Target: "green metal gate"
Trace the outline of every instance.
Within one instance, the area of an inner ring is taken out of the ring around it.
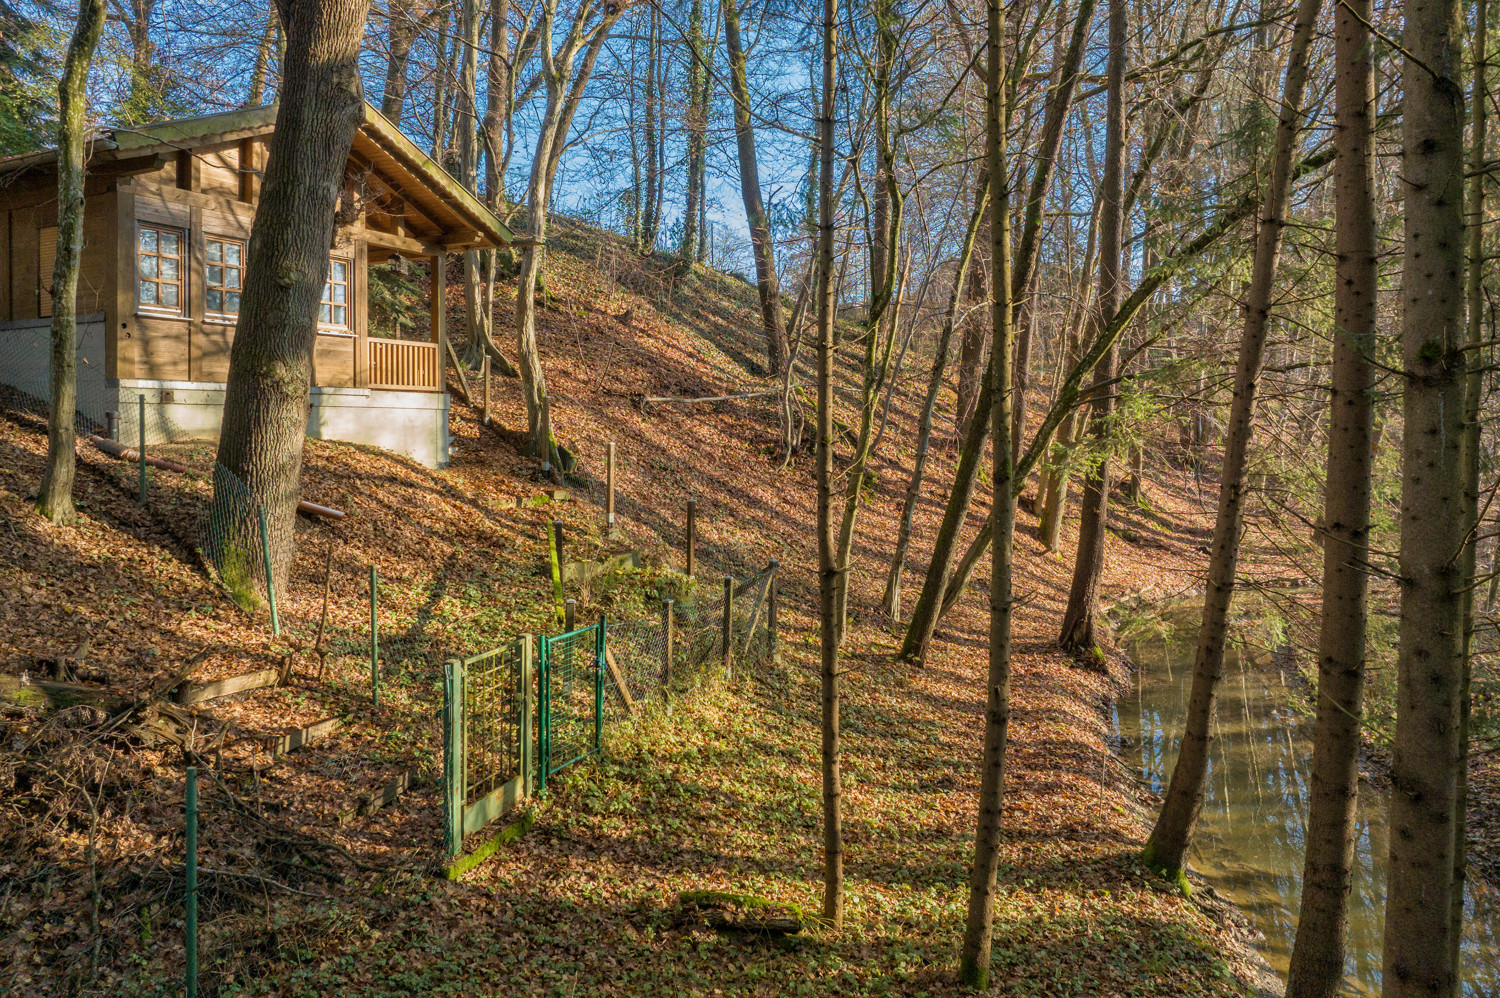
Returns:
[[[606,625],[602,618],[598,623],[554,637],[540,639],[540,662],[538,688],[540,706],[538,787],[545,790],[547,778],[564,768],[602,750],[602,733],[604,706],[604,666],[606,650]]]
[[[464,837],[508,812],[531,791],[533,776],[532,698],[533,660],[531,636],[522,636],[511,643],[465,659],[448,661],[445,670],[444,752],[445,814],[445,845],[449,858],[458,855]]]

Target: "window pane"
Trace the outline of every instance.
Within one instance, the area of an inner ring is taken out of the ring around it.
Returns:
[[[153,277],[157,276],[158,270],[158,258],[154,256],[143,256],[139,258],[139,272],[141,276],[148,277]]]
[[[229,243],[225,245],[225,262],[238,267],[241,263],[241,246],[237,243]]]
[[[216,312],[221,312],[223,305],[223,292],[215,289],[208,289],[206,292],[206,306],[209,311]]]
[[[161,257],[161,276],[165,279],[172,280],[176,280],[179,276],[178,272],[179,262],[176,258],[170,257]]]
[[[332,289],[333,293],[333,302],[338,303],[342,303],[346,302],[346,297],[347,285],[334,285]]]
[[[178,234],[169,232],[162,232],[160,235],[160,244],[162,255],[178,256]]]
[[[331,316],[330,305],[324,304],[320,306],[319,320],[325,324],[331,322]]]
[[[226,296],[224,312],[228,314],[238,315],[240,311],[240,295],[236,292],[228,292]]]
[[[338,282],[342,282],[346,280],[346,265],[341,262],[335,261],[331,263],[331,272],[332,280]]]
[[[334,306],[333,310],[334,318],[334,325],[341,326],[347,325],[346,308],[343,306]]]
[[[218,263],[222,261],[224,244],[217,241],[209,240],[206,245],[207,259],[210,263]]]
[[[177,307],[179,300],[179,290],[177,285],[173,284],[163,284],[161,288],[162,300],[163,304],[170,307]]]
[[[157,284],[147,281],[141,281],[139,284],[139,295],[141,304],[155,304],[157,301]]]
[[[229,288],[240,288],[240,278],[241,272],[239,268],[226,268],[225,273],[225,286]]]
[[[139,232],[139,247],[142,251],[154,253],[157,249],[157,231],[146,228],[142,228]]]
[[[206,269],[206,283],[215,286],[223,286],[224,282],[224,268],[220,266],[208,266]]]

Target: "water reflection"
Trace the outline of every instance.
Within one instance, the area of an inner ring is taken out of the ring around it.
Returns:
[[[1190,855],[1191,867],[1239,906],[1265,938],[1265,956],[1284,976],[1295,934],[1312,754],[1312,721],[1287,708],[1286,674],[1270,654],[1227,650],[1205,801]],[[1126,645],[1138,668],[1134,693],[1117,704],[1117,721],[1125,758],[1157,792],[1163,792],[1175,760],[1187,705],[1197,625],[1189,618],[1174,618],[1176,632],[1170,639],[1146,638]],[[1345,991],[1353,996],[1378,994],[1387,846],[1385,796],[1362,784],[1358,812],[1357,870],[1351,900]],[[1482,882],[1470,884],[1462,959],[1466,997],[1500,995],[1500,892]]]

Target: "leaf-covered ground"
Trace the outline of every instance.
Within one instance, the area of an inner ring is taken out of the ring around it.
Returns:
[[[336,531],[304,522],[280,640],[208,582],[191,552],[193,512],[208,486],[187,476],[154,475],[151,507],[134,505],[129,469],[85,448],[80,527],[54,531],[28,510],[46,442],[33,423],[0,420],[0,664],[7,673],[46,671],[60,655],[79,659],[78,673],[135,695],[196,654],[196,681],[294,661],[292,684],[199,708],[192,747],[204,760],[202,826],[204,983],[209,993],[263,995],[952,994],[971,856],[985,669],[985,595],[978,584],[943,625],[936,650],[921,669],[894,660],[900,633],[876,610],[911,456],[908,447],[925,360],[902,371],[877,485],[857,529],[844,709],[848,910],[843,932],[814,929],[784,941],[733,939],[678,925],[672,909],[681,890],[722,889],[818,909],[821,850],[813,481],[805,456],[782,471],[770,457],[780,434],[768,400],[641,408],[642,397],[715,395],[762,389],[753,289],[727,276],[700,273],[666,299],[649,270],[574,233],[558,240],[541,328],[555,427],[596,474],[607,438],[620,445],[620,519],[649,566],[636,576],[575,592],[587,613],[638,605],[679,561],[685,499],[698,500],[702,578],[782,562],[782,660],[610,730],[605,758],[573,768],[534,804],[535,827],[457,884],[432,877],[440,841],[436,772],[442,660],[547,627],[544,529],[558,515],[582,550],[597,542],[603,489],[586,483],[568,505],[517,506],[540,490],[506,436],[454,404],[455,466],[435,473],[371,449],[309,442],[303,495],[351,514]],[[1241,995],[1257,975],[1240,931],[1211,908],[1181,899],[1134,864],[1147,807],[1110,749],[1109,701],[1122,678],[1075,670],[1051,648],[1072,563],[1043,553],[1024,503],[1018,553],[1020,609],[1001,893],[996,915],[995,994],[1026,995]],[[51,718],[0,714],[0,993],[166,995],[181,988],[182,752],[123,744],[99,733],[99,718],[77,709]],[[1130,541],[1110,538],[1109,593],[1162,598],[1197,587],[1211,497],[1155,453],[1146,487],[1152,510],[1122,512]],[[956,454],[940,448],[919,511],[910,587],[920,579]],[[430,778],[391,807],[341,828],[334,819],[357,796],[408,767]],[[335,738],[270,765],[263,737],[334,714],[348,719]],[[366,579],[371,562],[381,572],[382,705],[368,704]],[[325,680],[314,650],[329,544],[332,548]],[[523,418],[513,383],[496,381],[498,425],[515,428]],[[210,448],[181,447],[176,457],[207,470]],[[952,439],[951,398],[939,431]]]

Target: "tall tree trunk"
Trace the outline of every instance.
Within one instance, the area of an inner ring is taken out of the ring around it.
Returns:
[[[820,147],[817,300],[817,385],[818,405],[816,446],[818,509],[817,518],[819,560],[823,824],[824,838],[824,883],[823,918],[837,928],[842,926],[844,902],[843,846],[841,821],[842,785],[840,753],[839,638],[835,609],[838,572],[834,544],[833,392],[834,328],[833,266],[835,207],[833,200],[834,128],[837,94],[837,0],[824,0],[822,32],[822,90],[818,130]]]
[[[751,118],[745,54],[741,44],[738,0],[723,0],[723,15],[730,75],[729,83],[734,104],[734,116],[742,197],[750,233],[767,351],[769,374],[780,376],[786,353],[786,335],[782,314],[776,268],[774,241],[761,196],[755,138]]]
[[[272,53],[272,49],[277,33],[277,16],[276,9],[274,5],[268,8],[264,29],[260,40],[257,45],[251,76],[244,107],[260,107],[265,101],[266,85]]]
[[[407,74],[411,49],[417,33],[417,26],[412,19],[412,8],[410,0],[388,0],[388,40],[389,50],[381,109],[382,115],[392,122],[399,125],[404,110],[407,87]]]
[[[456,116],[460,181],[471,194],[478,195],[481,124],[479,120],[477,91],[478,81],[478,56],[482,26],[479,0],[463,0],[460,10],[460,27],[462,42]],[[480,288],[481,274],[479,253],[473,249],[462,253],[465,305],[466,337],[470,359],[480,357],[489,336],[485,326]]]
[[[978,186],[975,207],[971,213],[955,268],[954,283],[934,357],[926,395],[920,414],[914,466],[905,494],[898,526],[898,534],[882,602],[883,611],[896,620],[900,619],[901,588],[905,562],[909,548],[915,507],[919,499],[929,452],[934,411],[941,388],[959,307],[965,292],[966,280],[979,228],[987,207],[990,189],[987,171]]]
[[[1385,997],[1448,995],[1455,984],[1452,907],[1456,801],[1460,742],[1464,584],[1462,554],[1465,525],[1462,456],[1464,433],[1463,276],[1463,103],[1460,85],[1460,9],[1455,2],[1408,6],[1405,13],[1402,181],[1405,229],[1402,336],[1404,387],[1403,479],[1399,566],[1401,586],[1397,705],[1390,802],[1390,847],[1382,977]]]
[[[1310,801],[1300,910],[1288,977],[1287,998],[1333,998],[1343,978],[1354,855],[1360,729],[1367,630],[1367,602],[1373,430],[1374,353],[1378,283],[1374,169],[1375,109],[1374,57],[1368,25],[1373,22],[1371,0],[1345,0],[1335,14],[1335,194],[1336,244],[1335,313],[1325,514],[1322,616],[1318,649],[1319,672]]]
[[[1099,292],[1095,323],[1096,334],[1114,314],[1120,299],[1122,275],[1121,243],[1124,158],[1125,152],[1123,89],[1126,57],[1125,13],[1124,0],[1110,0],[1108,86],[1103,180],[1101,186]],[[1107,453],[1084,478],[1078,542],[1073,577],[1059,641],[1064,650],[1095,654],[1094,620],[1097,608],[1099,579],[1102,573],[1107,522],[1110,463]],[[1109,427],[1114,401],[1115,348],[1111,346],[1095,370],[1091,431],[1101,442]]]
[[[1005,15],[1001,0],[987,0],[987,149],[988,171],[993,184],[990,222],[991,238],[993,359],[989,373],[992,403],[989,413],[992,439],[992,501],[997,534],[991,573],[987,697],[974,857],[960,971],[962,982],[979,991],[989,988],[994,903],[999,863],[1005,766],[1008,734],[1012,599],[1012,549],[1015,507],[1011,442],[1014,351],[1010,235],[1010,205],[1005,146],[1009,120],[1006,92]]]
[[[77,371],[77,289],[83,244],[85,159],[87,150],[87,77],[105,20],[105,0],[80,0],[79,11],[59,82],[59,117],[57,129],[58,211],[56,256],[49,290],[52,298],[48,448],[37,500],[37,511],[55,525],[70,525],[77,518],[72,496],[75,472]]]
[[[1488,0],[1477,0],[1472,58],[1475,73],[1472,83],[1468,242],[1468,268],[1466,282],[1467,327],[1466,344],[1469,350],[1465,380],[1465,414],[1462,456],[1464,532],[1463,573],[1463,667],[1460,695],[1459,763],[1457,768],[1454,813],[1454,857],[1450,925],[1451,962],[1455,970],[1459,967],[1467,873],[1467,818],[1472,664],[1475,591],[1480,582],[1477,576],[1477,552],[1480,521],[1480,462],[1482,437],[1483,367],[1479,359],[1483,341],[1484,287],[1484,238],[1487,119]],[[1459,998],[1462,990],[1461,975],[1455,972],[1451,998]]]
[[[1256,397],[1291,184],[1292,162],[1304,119],[1302,110],[1309,47],[1322,0],[1300,0],[1289,50],[1269,184],[1266,189],[1259,224],[1225,445],[1219,500],[1185,728],[1177,760],[1160,814],[1142,855],[1146,865],[1167,878],[1185,884],[1182,870],[1188,843],[1202,804],[1212,736],[1212,718],[1222,671],[1224,643],[1233,595],[1243,512],[1245,460],[1254,429]]]
[[[233,342],[217,461],[245,485],[254,503],[265,508],[270,523],[272,577],[283,584],[293,555],[293,528],[306,423],[317,309],[327,277],[337,204],[352,141],[365,113],[358,60],[369,0],[281,0],[279,8],[287,39],[282,94],[251,235],[238,330]],[[246,519],[254,517],[222,476],[215,476],[212,513],[234,524],[237,537],[252,533]]]
[[[688,84],[686,123],[687,131],[687,160],[686,203],[683,218],[683,233],[679,251],[678,270],[685,274],[690,271],[697,257],[706,142],[706,102],[707,88],[703,64],[703,17],[702,0],[692,0],[688,25]]]
[[[437,59],[434,72],[433,124],[432,158],[441,166],[446,166],[447,123],[449,118],[447,85],[451,69],[452,56],[449,44],[449,24],[450,16],[446,5],[442,5],[436,49]]]
[[[644,98],[644,145],[646,150],[645,185],[642,225],[638,238],[638,249],[645,254],[653,253],[658,236],[660,172],[658,168],[659,159],[657,134],[659,125],[656,90],[659,54],[660,11],[658,6],[653,4],[650,11],[650,30],[648,39],[646,80]]]
[[[968,303],[960,342],[959,361],[956,384],[955,431],[960,438],[967,438],[974,414],[983,408],[980,398],[987,373],[986,362],[989,328],[986,311],[979,307],[990,299],[988,269],[982,266],[976,271],[973,281],[968,284]],[[988,424],[982,417],[980,422]]]

